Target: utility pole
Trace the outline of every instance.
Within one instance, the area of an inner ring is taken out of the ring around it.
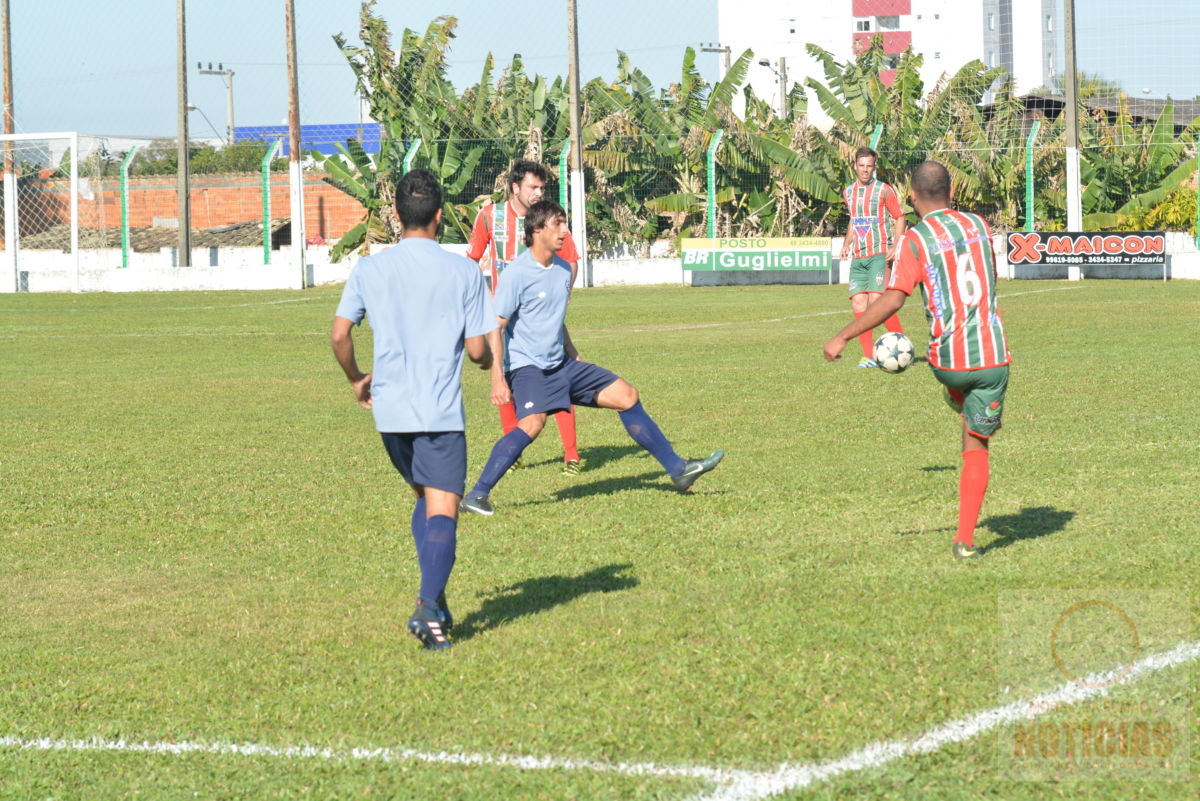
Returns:
[[[233,80],[235,72],[231,69],[225,69],[221,63],[217,64],[217,69],[213,71],[211,61],[206,69],[198,62],[198,73],[202,75],[221,75],[227,90],[227,134],[226,145],[233,145],[235,125],[234,119]]]
[[[301,137],[299,108],[294,0],[285,0],[285,15],[289,88],[289,154],[291,247],[299,272],[299,285],[302,289],[308,287],[306,266],[303,185],[303,175],[300,158]],[[264,238],[270,232],[264,231]]]
[[[731,46],[718,43],[702,43],[700,50],[703,53],[723,53],[723,62],[724,68],[722,73],[722,77],[729,72],[731,64]]]
[[[177,0],[177,37],[178,61],[177,65],[178,81],[178,129],[177,210],[179,226],[177,267],[191,267],[190,204],[190,177],[187,78],[185,0]]]
[[[1067,136],[1066,159],[1067,231],[1078,232],[1082,230],[1081,178],[1079,146],[1079,124],[1076,61],[1074,0],[1064,0],[1065,42],[1065,97],[1067,117]],[[1074,264],[1068,267],[1069,280],[1079,280],[1081,276],[1080,268]]]
[[[569,113],[571,152],[571,176],[570,180],[571,200],[572,234],[577,245],[585,287],[593,285],[593,278],[588,253],[586,221],[586,202],[585,181],[582,151],[577,21],[576,0],[567,0],[569,68],[568,80],[569,88]]]
[[[779,109],[780,116],[786,118],[789,110],[789,100],[787,90],[786,57],[780,57],[777,62],[778,70],[769,59],[765,58],[759,60],[759,65],[766,67],[776,75],[779,83],[780,100]]]
[[[13,290],[21,289],[17,264],[18,228],[16,196],[17,184],[14,170],[13,147],[11,141],[5,141],[3,147],[3,173],[4,227],[6,260],[11,272]],[[7,135],[14,133],[11,49],[11,34],[9,0],[2,0],[0,25],[3,50],[3,133]]]
[[[779,68],[778,73],[780,87],[781,107],[781,111],[784,118],[787,119],[790,113],[790,102],[787,77],[786,58],[781,56],[778,61]]]

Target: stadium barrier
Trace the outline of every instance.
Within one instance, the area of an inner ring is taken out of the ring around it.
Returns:
[[[120,269],[122,253],[119,248],[80,251],[79,289],[85,291],[255,290],[297,288],[299,280],[290,257],[290,247],[279,248],[270,265],[262,264],[262,247],[194,248],[191,268],[179,268],[174,248],[162,248],[159,252],[130,254],[129,267]],[[628,251],[609,251],[602,257],[592,259],[593,286],[642,285],[672,285],[709,286],[777,284],[847,284],[850,264],[837,260],[843,240],[834,237],[831,244],[834,266],[830,271],[763,271],[693,272],[684,270],[679,257],[670,254],[670,243],[657,243],[645,257]],[[1099,266],[1087,268],[1085,279],[1177,279],[1200,280],[1200,252],[1188,233],[1167,233],[1167,266]],[[41,292],[69,292],[75,289],[74,263],[60,251],[23,251],[16,291]],[[336,264],[329,260],[329,245],[307,247],[307,269],[308,286],[344,282],[358,257],[351,256]],[[1065,265],[1009,265],[1004,235],[993,236],[998,270],[1002,277],[1019,280],[1068,279]],[[445,245],[450,250],[461,253],[466,245]],[[14,292],[14,287],[0,284],[0,292]]]

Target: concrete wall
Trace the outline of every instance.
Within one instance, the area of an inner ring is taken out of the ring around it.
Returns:
[[[193,250],[192,268],[177,268],[173,248],[152,254],[132,253],[129,268],[121,269],[119,250],[81,251],[77,279],[74,260],[64,253],[51,251],[22,251],[17,275],[0,276],[0,292],[143,291],[259,289],[299,288],[301,275],[289,247],[273,251],[270,265],[262,264],[262,248],[208,248]],[[849,264],[835,260],[831,271],[694,272],[682,270],[679,258],[666,255],[667,247],[662,245],[643,258],[623,251],[592,260],[592,286],[608,286],[665,284],[702,286],[848,283]],[[1200,279],[1200,254],[1189,234],[1168,233],[1167,242],[1168,257],[1166,274],[1169,279]],[[351,256],[338,264],[329,263],[329,246],[316,246],[307,248],[305,278],[308,286],[344,282],[357,259]],[[1068,279],[1066,266],[1008,265],[1003,235],[994,237],[999,275],[1016,279]],[[1086,268],[1083,279],[1117,278],[1162,279],[1164,271],[1159,267],[1110,267]],[[832,253],[840,253],[841,238],[832,241]],[[466,246],[447,245],[447,249],[461,253]],[[0,250],[0,265],[5,264],[5,253]]]

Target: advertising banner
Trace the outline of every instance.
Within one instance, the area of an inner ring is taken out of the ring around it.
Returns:
[[[1080,266],[1115,265],[1163,266],[1166,258],[1166,238],[1164,232],[1108,232],[1104,233],[1056,232],[1013,232],[1008,235],[1008,260],[1011,265],[1076,265]]]
[[[831,239],[827,237],[802,237],[798,238],[768,238],[682,239],[680,249],[683,269],[697,271],[745,270],[750,271],[775,270],[819,270],[828,271],[831,267]]]

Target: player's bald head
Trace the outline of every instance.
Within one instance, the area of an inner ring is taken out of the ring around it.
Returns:
[[[913,194],[927,201],[949,201],[950,197],[951,183],[949,174],[945,166],[935,161],[925,161],[912,170],[910,188]]]

